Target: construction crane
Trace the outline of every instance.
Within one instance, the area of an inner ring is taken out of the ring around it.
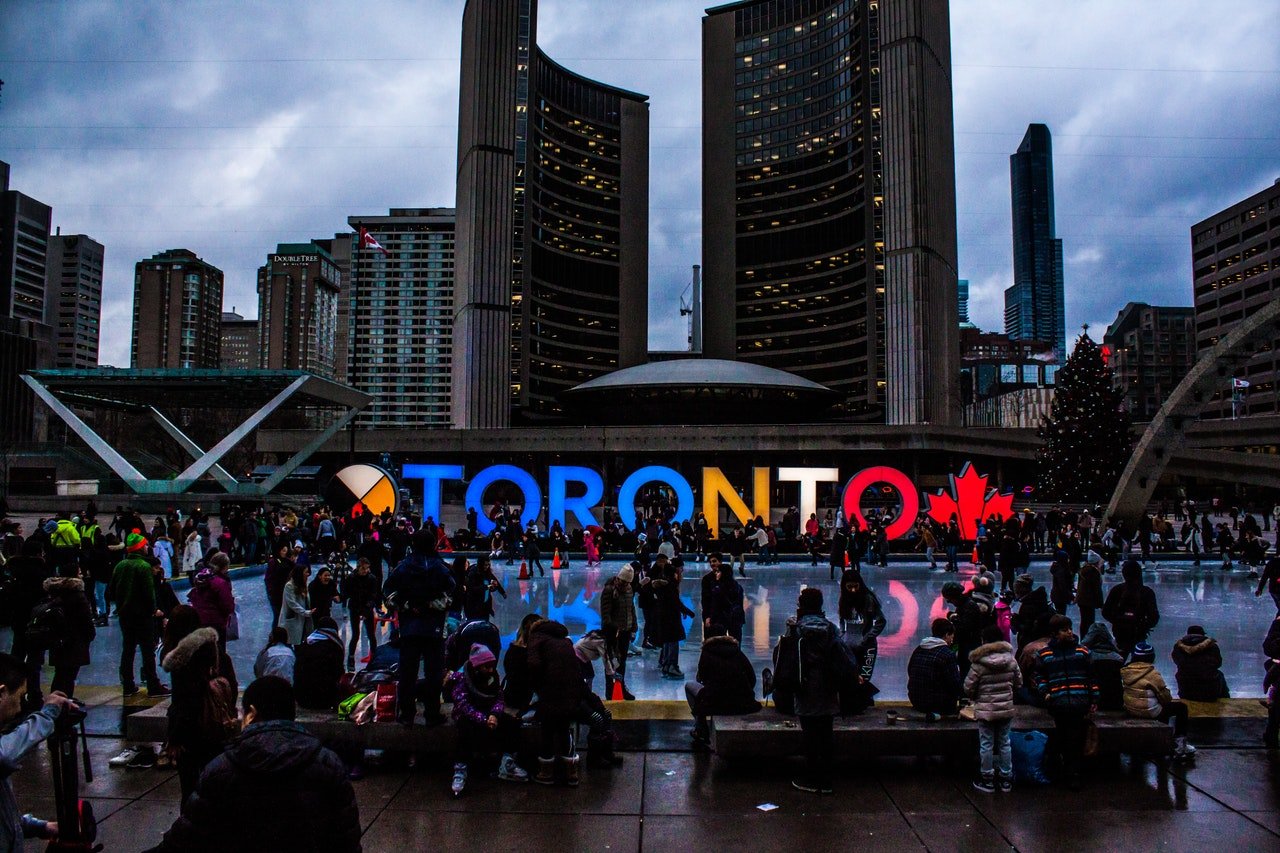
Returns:
[[[687,344],[690,352],[698,353],[702,352],[702,305],[701,270],[700,265],[693,265],[692,270],[692,277],[690,283],[686,285],[680,296],[680,317],[690,317],[688,323]],[[686,301],[686,293],[689,297]]]

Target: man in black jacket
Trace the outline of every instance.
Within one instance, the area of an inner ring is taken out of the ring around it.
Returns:
[[[350,615],[351,629],[346,665],[348,670],[355,671],[355,656],[359,642],[362,622],[368,641],[369,658],[371,659],[378,646],[377,633],[374,611],[381,601],[381,582],[372,572],[372,565],[369,559],[362,557],[358,560],[355,572],[346,577],[341,587],[341,603],[347,608]]]
[[[757,712],[761,707],[754,695],[756,677],[753,667],[735,639],[727,635],[723,625],[713,624],[704,629],[705,637],[698,664],[696,680],[685,684],[686,697],[695,720],[695,728],[690,732],[696,746],[708,746],[710,739],[708,717],[719,715],[737,715]]]
[[[154,853],[206,851],[299,851],[361,851],[361,832],[357,802],[342,761],[297,723],[293,691],[286,680],[267,675],[247,686],[242,697],[245,731],[205,768],[198,786]]]
[[[931,623],[931,636],[926,638],[913,652],[908,663],[908,695],[913,708],[924,713],[930,721],[935,721],[942,716],[953,715],[958,712],[958,701],[962,694],[962,680],[955,653],[951,647],[955,640],[955,630],[950,620],[939,617]]]
[[[421,699],[425,705],[425,719],[428,726],[439,725],[445,721],[439,710],[444,673],[444,635],[446,612],[456,585],[451,574],[437,553],[435,540],[423,530],[414,535],[411,554],[398,565],[384,584],[383,593],[399,612],[400,658],[398,672],[397,716],[403,725],[411,726],[416,716],[416,700]],[[417,696],[417,680],[420,666],[424,668],[427,686],[423,695]]]

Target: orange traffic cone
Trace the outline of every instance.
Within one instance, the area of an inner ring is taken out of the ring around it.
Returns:
[[[522,560],[519,571],[518,580],[527,580],[531,578],[528,568],[527,562]]]
[[[615,677],[613,682],[612,689],[609,699],[612,701],[624,701],[624,687],[622,679]]]
[[[561,558],[558,549],[556,549],[553,554],[552,567],[554,569],[561,569]]]

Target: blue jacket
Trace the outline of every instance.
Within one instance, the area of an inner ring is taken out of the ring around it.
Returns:
[[[432,604],[455,593],[455,582],[445,563],[438,556],[426,557],[410,554],[395,568],[384,584],[384,594],[394,602],[399,615],[400,636],[443,638],[448,606],[438,607]]]
[[[37,746],[52,733],[61,708],[55,705],[45,705],[40,711],[30,716],[10,732],[0,737],[0,853],[12,853],[23,850],[23,837],[46,837],[47,823],[20,812],[9,778],[19,768],[21,759]]]

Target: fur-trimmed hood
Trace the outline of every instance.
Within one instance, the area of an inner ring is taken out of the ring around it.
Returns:
[[[999,641],[981,645],[969,653],[971,663],[980,663],[993,669],[1001,669],[1014,664],[1013,649],[1009,642]]]
[[[218,637],[217,631],[211,627],[201,627],[182,639],[177,646],[163,657],[162,666],[166,672],[172,672],[185,667],[200,648],[206,644],[216,644]]]
[[[55,577],[44,579],[42,586],[45,593],[52,595],[66,593],[84,593],[84,584],[81,578],[65,577]]]
[[[1175,643],[1175,647],[1188,655],[1193,655],[1208,651],[1217,646],[1216,639],[1203,635],[1188,634]]]

